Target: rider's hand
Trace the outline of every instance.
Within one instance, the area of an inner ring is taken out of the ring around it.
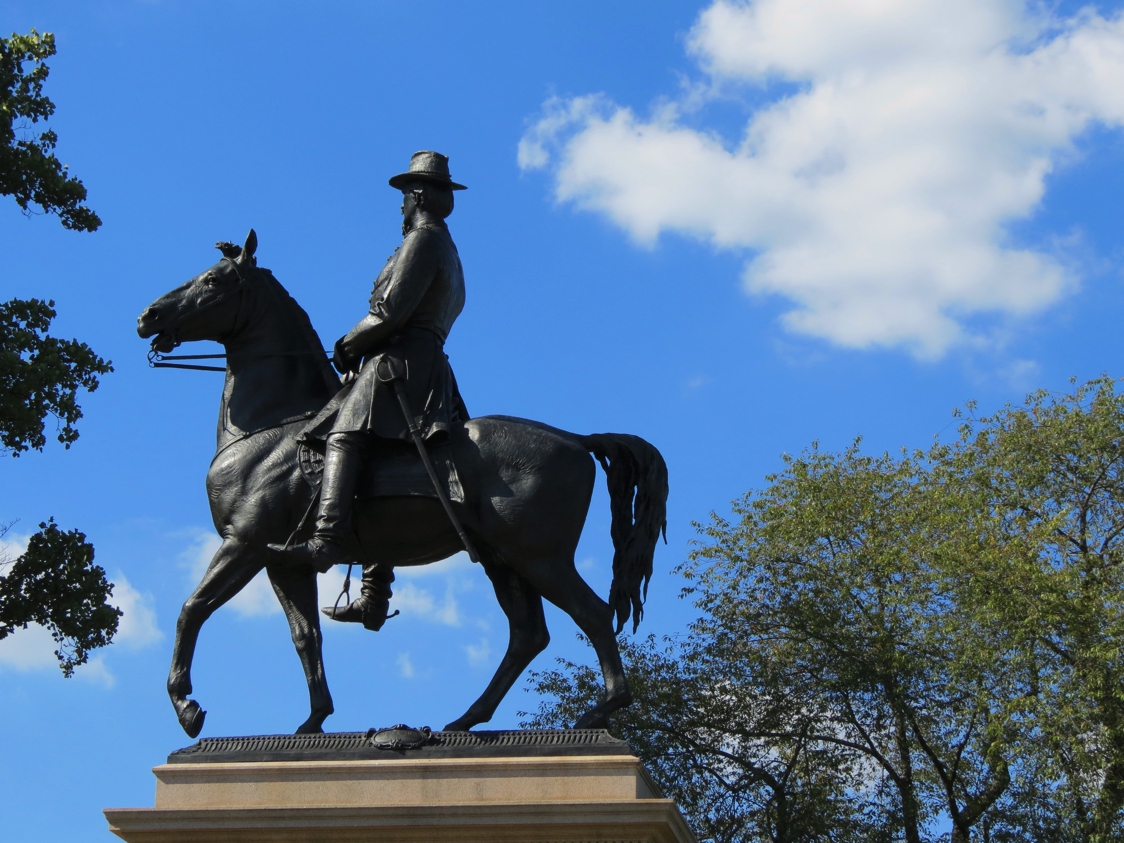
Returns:
[[[332,360],[332,364],[340,374],[344,374],[357,371],[362,360],[350,356],[347,352],[343,342],[345,338],[341,338],[335,342]]]

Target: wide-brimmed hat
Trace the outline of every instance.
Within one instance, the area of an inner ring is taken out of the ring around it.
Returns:
[[[433,151],[418,151],[412,155],[408,171],[390,178],[389,185],[400,190],[411,181],[426,181],[455,190],[468,189],[463,185],[453,182],[450,177],[448,157]]]

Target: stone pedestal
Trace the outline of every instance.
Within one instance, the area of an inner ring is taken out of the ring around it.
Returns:
[[[695,843],[693,836],[672,800],[663,798],[627,745],[600,730],[572,730],[553,732],[512,732],[434,733],[423,747],[410,749],[377,748],[370,733],[206,739],[169,757],[169,762],[153,769],[157,780],[155,808],[105,809],[111,830],[129,843],[287,843],[301,841],[320,843],[581,843]]]

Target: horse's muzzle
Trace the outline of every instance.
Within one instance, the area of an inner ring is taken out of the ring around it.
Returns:
[[[151,345],[151,349],[156,352],[161,353],[167,353],[175,349],[179,344],[172,334],[161,333],[152,338]]]
[[[159,311],[154,307],[147,307],[137,319],[137,332],[140,338],[147,339],[153,336],[159,332]]]

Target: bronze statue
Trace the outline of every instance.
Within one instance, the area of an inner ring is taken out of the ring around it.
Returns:
[[[309,564],[321,571],[356,557],[351,522],[352,504],[364,459],[372,449],[386,449],[409,437],[408,420],[412,417],[425,441],[446,440],[450,428],[469,419],[442,346],[465,302],[464,276],[457,251],[444,220],[454,211],[453,191],[466,189],[450,179],[447,157],[432,151],[415,152],[406,173],[392,177],[388,184],[402,191],[403,239],[376,279],[368,313],[350,332],[335,343],[333,363],[339,372],[359,376],[342,389],[301,435],[304,439],[325,439],[323,476],[315,531],[307,540],[294,546],[270,545],[296,563]],[[393,576],[390,566],[366,565],[360,597],[341,611],[324,610],[333,619],[360,622],[376,632],[386,620]],[[405,385],[406,416],[396,394],[395,385]]]
[[[404,243],[378,278],[369,315],[336,345],[333,361],[350,380],[342,387],[306,314],[267,269],[257,267],[253,230],[242,247],[221,242],[222,260],[143,310],[137,332],[162,354],[187,341],[214,340],[224,344],[227,363],[215,454],[206,479],[213,520],[224,542],[180,614],[167,688],[181,725],[191,738],[202,730],[205,713],[191,695],[190,667],[203,622],[264,568],[286,614],[309,688],[311,713],[297,732],[318,732],[334,708],[323,671],[315,570],[342,560],[364,565],[365,592],[345,610],[344,618],[381,626],[394,566],[429,564],[466,547],[478,558],[510,623],[508,649],[484,693],[445,730],[464,730],[489,720],[509,689],[549,640],[542,608],[543,596],[571,616],[595,648],[605,680],[605,697],[576,722],[578,728],[605,727],[610,713],[632,702],[615,637],[629,617],[639,624],[656,543],[665,525],[667,470],[659,451],[641,438],[625,434],[576,435],[532,421],[500,416],[469,419],[440,346],[463,304],[463,275],[443,219],[452,209],[452,183],[444,156],[418,152],[408,171],[390,181],[404,193]],[[591,498],[596,469],[590,451],[606,471],[612,512],[613,579],[607,604],[577,574],[573,559]]]

